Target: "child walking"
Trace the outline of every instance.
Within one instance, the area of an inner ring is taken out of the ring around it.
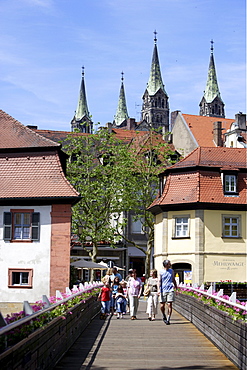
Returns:
[[[116,296],[115,300],[116,298],[117,315],[117,319],[122,318],[123,318],[123,316],[126,312],[126,303],[127,305],[126,294],[125,296],[124,291],[122,285],[119,285],[117,291]]]
[[[104,284],[104,286],[102,287],[98,297],[98,300],[101,301],[101,312],[100,319],[105,319],[108,314],[109,316],[110,310],[111,294],[111,290],[108,279],[104,279],[103,277],[102,281]]]

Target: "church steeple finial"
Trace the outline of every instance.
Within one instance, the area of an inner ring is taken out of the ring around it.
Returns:
[[[212,38],[211,41],[211,54],[213,54],[214,47],[213,46],[214,42]]]
[[[114,124],[115,126],[119,126],[125,121],[129,118],[127,108],[126,100],[125,96],[124,83],[124,73],[122,70],[121,75],[121,84],[119,98],[118,105],[115,117],[114,118]]]
[[[220,91],[218,85],[215,65],[214,58],[214,45],[213,47],[214,41],[212,40],[210,41],[211,45],[210,50],[211,51],[210,56],[210,61],[209,65],[207,82],[206,87],[202,100],[199,105],[200,105],[200,115],[207,116],[225,117],[224,110],[224,104],[221,98]]]
[[[157,41],[157,36],[156,38],[157,34],[157,31],[155,29],[154,34],[154,42],[156,45]]]

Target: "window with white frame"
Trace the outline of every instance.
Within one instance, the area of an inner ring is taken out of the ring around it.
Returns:
[[[174,218],[175,223],[174,232],[174,237],[177,238],[185,237],[189,237],[189,216],[177,216],[175,217]]]
[[[8,271],[8,287],[19,288],[32,288],[33,273],[33,269],[15,269],[9,268]]]
[[[4,212],[4,240],[23,241],[35,241],[39,240],[40,228],[40,213],[36,212],[32,210],[10,210],[10,212]]]
[[[224,177],[224,187],[225,193],[236,193],[237,191],[237,176],[233,174],[226,174]]]
[[[240,237],[241,233],[241,227],[240,229],[241,223],[240,225],[241,219],[240,215],[237,216],[233,215],[223,215],[223,231],[222,236],[226,238],[236,238]]]

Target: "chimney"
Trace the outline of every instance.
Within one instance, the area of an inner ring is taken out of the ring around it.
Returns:
[[[171,131],[172,131],[176,118],[181,111],[179,110],[171,112]]]
[[[127,121],[127,127],[125,127],[129,130],[134,130],[135,128],[135,119],[133,118],[128,118]]]
[[[246,130],[246,114],[244,114],[241,112],[239,112],[239,113],[235,115],[235,121],[240,130]]]
[[[113,126],[111,122],[107,122],[106,124],[106,128],[108,129],[109,134],[112,133],[112,128]]]
[[[213,123],[213,139],[217,147],[221,147],[223,146],[222,131],[222,123],[221,121],[217,121]]]
[[[38,126],[34,125],[28,125],[25,127],[28,127],[30,129],[37,130],[38,128]]]

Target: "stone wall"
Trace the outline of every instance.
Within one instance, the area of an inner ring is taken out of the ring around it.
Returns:
[[[26,338],[0,355],[1,370],[19,370],[21,369],[30,370],[34,369],[39,370],[45,370],[52,369],[76,340],[91,321],[100,311],[100,302],[96,301],[96,297],[90,297],[85,303],[81,303],[75,306],[70,310],[73,314],[67,314],[65,319],[61,317],[58,317],[44,327],[37,330]]]
[[[239,369],[244,370],[247,368],[247,323],[240,321],[233,321],[233,319],[224,312],[219,310],[204,303],[193,297],[182,294],[177,294],[174,306],[175,310],[191,322],[227,356]]]

